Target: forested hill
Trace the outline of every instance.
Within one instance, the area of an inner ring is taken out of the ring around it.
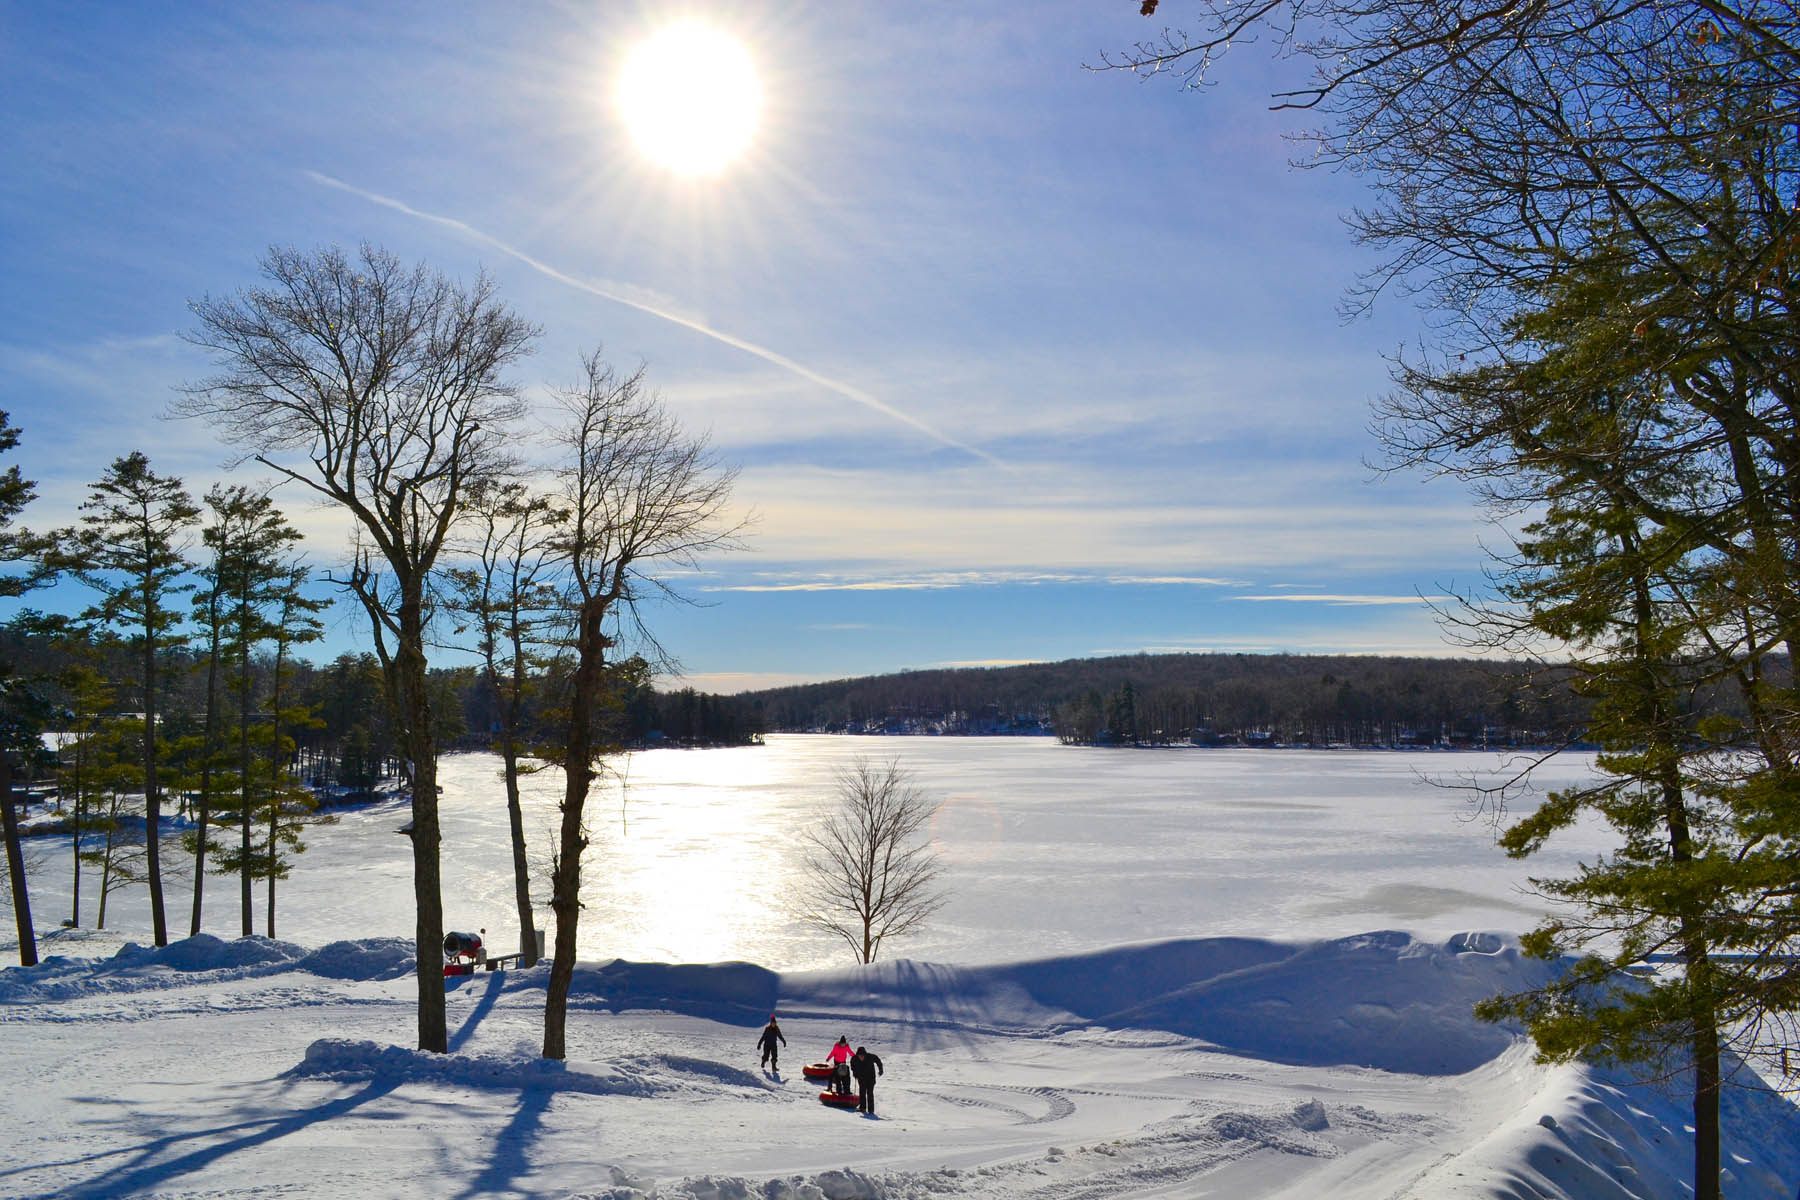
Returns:
[[[1585,705],[1570,691],[1567,671],[1522,664],[1434,658],[1219,654],[1143,654],[1002,667],[923,670],[770,689],[737,697],[760,709],[769,730],[948,733],[1055,733],[1066,741],[1085,743],[1260,742],[1360,745],[1542,743],[1578,736],[1585,722]]]

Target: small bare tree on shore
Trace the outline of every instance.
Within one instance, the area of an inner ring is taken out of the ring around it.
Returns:
[[[938,884],[942,866],[925,833],[936,806],[896,759],[879,765],[860,758],[835,774],[838,808],[805,833],[807,867],[816,877],[810,902],[800,915],[807,924],[844,939],[862,964],[874,962],[884,940],[911,932],[939,909],[948,897]]]

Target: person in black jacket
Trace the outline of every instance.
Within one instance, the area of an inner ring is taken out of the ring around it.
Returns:
[[[873,1092],[877,1076],[885,1072],[882,1061],[878,1056],[859,1046],[850,1060],[851,1071],[856,1080],[858,1092],[857,1112],[874,1115]]]
[[[768,1024],[763,1031],[758,1042],[763,1066],[778,1074],[778,1043],[785,1046],[785,1037],[779,1028],[774,1014],[771,1014]]]

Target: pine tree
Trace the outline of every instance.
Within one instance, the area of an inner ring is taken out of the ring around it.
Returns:
[[[25,860],[13,794],[14,759],[37,750],[38,735],[48,714],[43,699],[30,680],[19,677],[10,662],[0,661],[0,828],[4,835],[7,870],[19,944],[21,966],[37,965],[35,930],[31,918]],[[0,597],[16,597],[47,581],[43,560],[48,541],[14,525],[15,520],[35,494],[33,481],[24,480],[16,464],[0,472],[0,585]],[[0,411],[0,454],[16,448],[20,432],[8,424],[8,414]]]
[[[80,927],[83,837],[93,826],[89,803],[104,790],[99,785],[100,774],[110,765],[113,757],[105,748],[105,712],[112,706],[115,690],[111,682],[91,661],[95,649],[89,639],[66,627],[56,642],[57,652],[68,660],[58,679],[66,708],[64,727],[68,736],[58,751],[58,797],[70,807],[71,849],[71,914],[66,925]]]
[[[1779,801],[1790,773],[1781,760],[1779,726],[1706,716],[1705,698],[1720,686],[1738,684],[1751,714],[1767,696],[1748,679],[1783,640],[1768,595],[1751,602],[1741,585],[1745,555],[1718,544],[1731,523],[1748,542],[1747,495],[1725,504],[1716,474],[1730,453],[1668,455],[1671,428],[1683,422],[1663,346],[1629,329],[1630,296],[1646,281],[1611,255],[1582,258],[1507,327],[1519,353],[1512,359],[1438,377],[1436,385],[1487,424],[1465,443],[1505,464],[1503,500],[1541,513],[1520,535],[1500,577],[1503,605],[1476,608],[1464,630],[1487,646],[1551,641],[1572,651],[1577,691],[1592,703],[1588,736],[1600,745],[1601,782],[1556,793],[1501,837],[1506,852],[1524,858],[1585,817],[1598,816],[1617,834],[1615,847],[1568,878],[1536,882],[1566,907],[1525,939],[1528,951],[1547,958],[1585,952],[1550,986],[1483,1004],[1482,1016],[1523,1018],[1546,1058],[1647,1062],[1688,1073],[1693,1085],[1696,1197],[1718,1197],[1721,1156],[1719,1110],[1724,1045],[1784,1003],[1780,950],[1792,934],[1781,911],[1793,895],[1794,807]],[[1680,973],[1659,974],[1648,965],[1666,958]]]
[[[194,883],[190,933],[200,932],[210,830],[214,820],[215,782],[227,767],[219,740],[221,671],[235,640],[240,642],[246,632],[246,594],[259,592],[258,543],[270,541],[259,529],[272,507],[266,497],[248,488],[215,486],[204,497],[210,518],[202,536],[211,558],[198,572],[204,584],[194,596],[194,617],[205,646],[205,708],[201,732],[193,751],[198,799],[197,819],[190,848],[194,856]],[[278,549],[284,540],[276,537],[271,544]],[[240,679],[247,678],[240,656]]]
[[[256,746],[270,736],[270,730],[254,719],[257,673],[253,662],[257,647],[274,637],[278,630],[269,613],[281,600],[285,553],[300,537],[266,493],[238,487],[226,490],[220,498],[223,518],[219,538],[224,559],[221,584],[225,591],[224,650],[233,670],[228,684],[235,693],[237,743],[235,820],[240,838],[236,852],[229,856],[239,878],[241,937],[254,933],[254,881],[259,877],[253,848],[258,807]]]
[[[180,613],[174,606],[175,597],[193,588],[181,578],[188,569],[183,535],[200,515],[180,480],[155,474],[141,451],[116,459],[82,504],[82,524],[60,536],[62,564],[103,598],[83,616],[90,620],[129,631],[128,641],[138,653],[140,695],[144,720],[142,772],[146,814],[145,870],[149,888],[155,945],[167,945],[160,853],[161,790],[157,774],[159,675],[163,654],[182,643]]]
[[[284,705],[284,687],[289,679],[292,648],[314,642],[323,637],[323,624],[318,615],[328,605],[305,595],[303,591],[311,576],[303,561],[297,559],[287,562],[278,580],[277,614],[273,620],[275,648],[270,701],[271,718],[269,780],[264,833],[267,852],[264,869],[267,882],[266,937],[275,938],[275,880],[286,877],[289,863],[279,855],[283,845],[294,855],[306,849],[300,838],[300,825],[316,818],[316,802],[311,790],[295,781],[288,770],[295,744],[283,729],[313,726],[319,723],[308,705]]]
[[[98,844],[84,844],[79,853],[82,860],[100,871],[96,929],[104,930],[109,897],[117,890],[148,879],[147,836],[141,839],[131,830],[126,794],[143,788],[142,748],[145,726],[140,718],[114,718],[104,722],[92,740],[91,798],[85,827],[77,833],[97,835]]]

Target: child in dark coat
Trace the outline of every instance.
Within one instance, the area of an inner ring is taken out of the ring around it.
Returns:
[[[785,1046],[785,1038],[778,1026],[775,1015],[771,1014],[768,1024],[763,1031],[758,1042],[762,1064],[769,1069],[778,1073],[778,1043]]]

